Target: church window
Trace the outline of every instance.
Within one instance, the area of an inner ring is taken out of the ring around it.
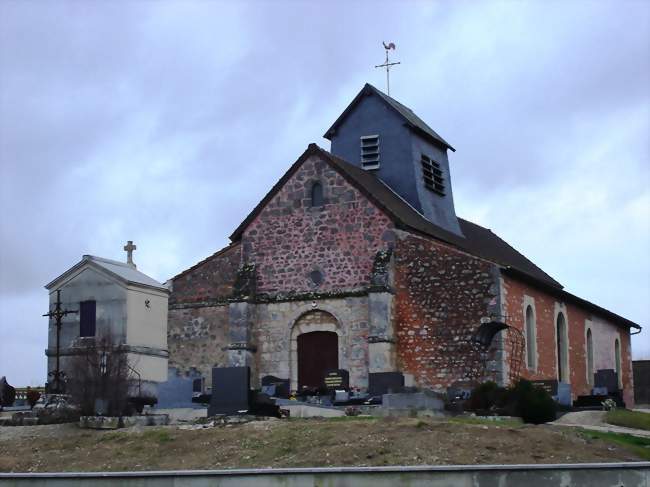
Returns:
[[[369,135],[360,137],[361,163],[363,169],[378,169],[380,164],[379,135]]]
[[[423,154],[421,156],[421,163],[425,187],[430,190],[442,196],[445,196],[445,186],[443,173],[439,163]]]
[[[620,340],[617,338],[614,343],[615,359],[615,365],[619,388],[622,388],[622,376],[621,355]]]
[[[96,333],[96,301],[92,300],[93,301],[84,301],[80,303],[80,337],[94,337]]]
[[[587,358],[587,383],[590,385],[594,383],[594,361],[593,338],[591,329],[588,329],[586,338]]]
[[[532,370],[536,369],[536,325],[534,312],[532,306],[528,305],[526,309],[525,318],[526,355],[527,361],[527,367]]]
[[[560,312],[557,317],[556,324],[557,368],[558,376],[558,380],[562,382],[569,382],[568,357],[568,348],[567,339],[568,337],[566,320],[563,313]]]
[[[323,187],[320,182],[316,182],[312,185],[311,192],[311,207],[319,207],[324,205]]]

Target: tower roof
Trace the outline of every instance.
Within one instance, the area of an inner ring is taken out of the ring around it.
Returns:
[[[410,109],[393,98],[379,90],[370,84],[366,83],[362,89],[341,114],[330,128],[325,132],[324,137],[330,140],[336,131],[338,127],[364,96],[376,95],[381,100],[390,108],[403,118],[406,123],[411,129],[430,141],[435,144],[443,146],[455,152],[455,149],[430,127]]]

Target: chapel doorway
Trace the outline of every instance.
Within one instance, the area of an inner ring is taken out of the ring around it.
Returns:
[[[315,331],[301,334],[297,338],[298,368],[298,390],[302,390],[306,387],[310,389],[316,389],[322,387],[324,374],[328,370],[338,368],[338,336],[336,332],[320,331]]]

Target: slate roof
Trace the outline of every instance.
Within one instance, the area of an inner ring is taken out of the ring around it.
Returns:
[[[366,83],[362,89],[323,136],[330,140],[337,128],[364,96],[371,95],[376,95],[393,110],[402,117],[409,127],[434,143],[441,144],[445,147],[455,152],[455,149],[412,111],[412,110],[368,83]]]
[[[161,290],[167,291],[167,288],[162,284],[126,263],[90,255],[84,255],[81,261],[45,286],[48,289],[52,288],[59,281],[75,272],[84,265],[89,264],[94,267],[97,267],[123,282],[126,284],[132,284],[155,288]]]

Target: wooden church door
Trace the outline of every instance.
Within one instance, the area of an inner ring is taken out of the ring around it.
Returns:
[[[332,332],[315,331],[299,335],[297,339],[298,351],[298,377],[299,391],[306,387],[311,389],[322,387],[324,374],[328,370],[338,368],[338,337],[336,333]]]

